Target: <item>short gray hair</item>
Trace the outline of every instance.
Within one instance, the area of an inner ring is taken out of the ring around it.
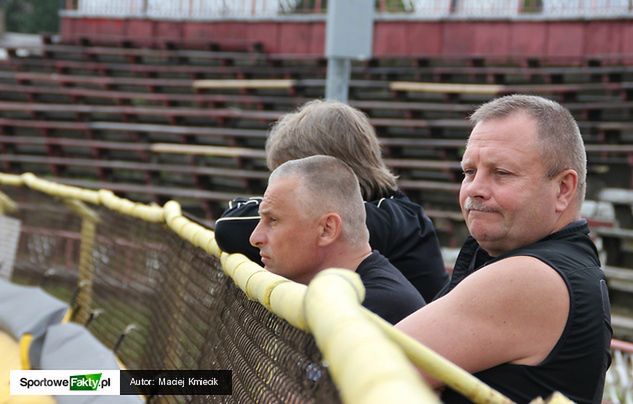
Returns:
[[[569,111],[557,102],[539,96],[523,95],[509,95],[492,100],[482,105],[471,115],[470,120],[473,124],[486,120],[504,118],[516,113],[523,112],[535,120],[537,125],[538,138],[541,144],[542,158],[543,163],[546,168],[548,177],[553,177],[567,169],[573,169],[578,175],[577,201],[581,204],[584,199],[586,188],[587,162],[585,146],[577,123]]]
[[[335,157],[319,155],[285,162],[274,170],[269,179],[269,184],[280,178],[295,176],[300,179],[300,185],[297,194],[307,214],[313,217],[329,212],[335,212],[341,217],[343,224],[342,230],[343,238],[353,245],[369,242],[369,234],[366,224],[366,214],[358,180],[351,168],[346,164]]]
[[[266,143],[267,165],[271,171],[284,162],[314,155],[327,155],[336,157],[348,164],[358,178],[364,200],[381,199],[397,190],[397,178],[386,166],[382,158],[382,152],[374,129],[364,113],[342,102],[313,100],[300,107],[296,111],[284,115],[273,125]]]

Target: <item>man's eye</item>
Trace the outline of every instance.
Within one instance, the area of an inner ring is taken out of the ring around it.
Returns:
[[[475,171],[472,169],[464,169],[462,172],[464,176],[469,176],[473,175]]]

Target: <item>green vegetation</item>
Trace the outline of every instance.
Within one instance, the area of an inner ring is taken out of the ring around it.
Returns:
[[[543,11],[543,0],[524,0],[523,3],[523,7],[522,9],[524,13],[539,13]]]
[[[59,20],[58,11],[62,8],[63,2],[59,0],[8,0],[0,3],[4,5],[6,26],[6,31],[11,32],[39,34],[40,33],[55,33],[59,32]]]
[[[410,3],[409,1],[397,0],[375,0],[376,10],[381,10],[382,6],[386,12],[405,12],[409,9],[404,5]],[[294,8],[294,12],[309,12],[314,11],[316,6],[320,6],[321,12],[326,12],[327,8],[328,0],[302,0],[297,2]],[[293,12],[290,10],[286,10],[286,12]]]

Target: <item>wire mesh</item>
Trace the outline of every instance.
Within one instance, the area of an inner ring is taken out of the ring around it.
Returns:
[[[104,345],[111,348],[128,369],[227,369],[233,372],[233,394],[226,396],[167,396],[149,397],[150,402],[170,403],[193,402],[234,402],[333,403],[340,402],[339,394],[312,336],[290,325],[244,295],[222,272],[218,260],[181,239],[163,224],[145,222],[99,207],[92,207],[98,216],[92,244],[86,242],[86,227],[65,201],[23,188],[1,189],[18,203],[19,211],[10,215],[21,222],[21,232],[12,276],[14,281],[27,284],[39,284],[52,294],[73,303],[75,310],[74,321],[84,324]],[[613,346],[613,363],[607,374],[604,402],[633,403],[633,347],[620,341],[620,346]],[[79,259],[87,245],[90,249],[88,258]]]
[[[18,212],[12,215],[21,221],[21,233],[18,244],[12,277],[14,281],[27,284],[37,284],[43,286],[54,295],[66,300],[70,299],[76,279],[79,253],[81,220],[60,200],[44,196],[22,188],[14,189],[8,188],[3,190],[9,197],[18,202]]]
[[[67,300],[75,299],[75,321],[84,324],[106,346],[114,350],[121,361],[130,369],[228,369],[233,371],[233,394],[229,396],[165,396],[152,398],[152,402],[339,402],[338,393],[311,335],[297,329],[247,298],[222,272],[218,260],[181,239],[163,224],[148,223],[98,207],[91,207],[99,216],[90,258],[83,269],[79,269],[81,221],[62,201],[31,191],[2,189],[19,204],[20,209],[14,216],[22,221],[23,226],[13,276],[14,281],[30,284],[42,284],[46,290]]]

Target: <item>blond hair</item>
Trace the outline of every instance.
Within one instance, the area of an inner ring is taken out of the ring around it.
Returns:
[[[360,111],[341,102],[313,100],[298,108],[295,112],[289,113],[280,118],[272,128],[266,143],[267,165],[271,171],[286,161],[297,159],[319,154],[333,156],[345,162],[357,176],[364,200],[373,200],[390,195],[397,189],[396,176],[385,166],[377,136],[366,115]]]

